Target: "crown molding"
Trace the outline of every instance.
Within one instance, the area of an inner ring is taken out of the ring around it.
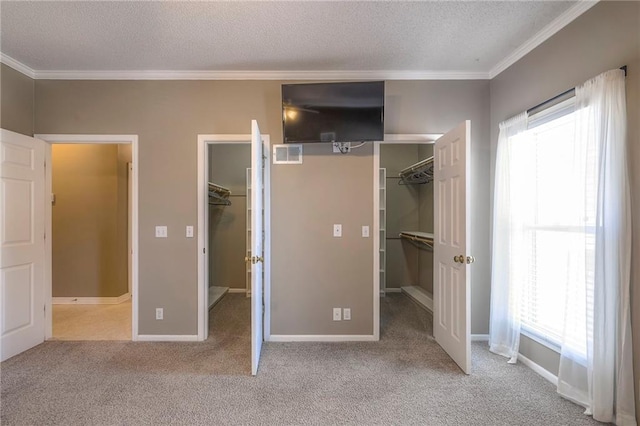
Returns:
[[[35,71],[35,79],[72,80],[478,80],[485,80],[489,78],[488,72],[444,71],[387,71],[383,70],[375,71],[298,71]]]
[[[36,76],[36,71],[7,55],[1,52],[0,53],[0,62],[29,77],[35,80]]]
[[[585,12],[597,4],[601,0],[579,0],[575,5],[571,7],[538,32],[492,68],[489,73],[489,79],[493,79],[498,75],[541,44],[570,23]]]

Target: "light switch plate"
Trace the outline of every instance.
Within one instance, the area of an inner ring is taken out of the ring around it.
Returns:
[[[156,226],[155,229],[155,237],[158,238],[166,238],[168,237],[168,233],[167,226]]]
[[[340,224],[334,224],[333,227],[333,236],[336,237],[341,237],[342,235],[342,225]]]
[[[362,226],[362,237],[364,238],[368,238],[369,236],[369,226]]]
[[[351,320],[351,309],[349,308],[343,308],[343,320]]]
[[[192,226],[186,226],[186,237],[189,238],[193,238],[194,236],[194,227]]]

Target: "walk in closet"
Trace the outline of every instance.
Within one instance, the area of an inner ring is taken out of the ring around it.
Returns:
[[[387,143],[380,145],[380,212],[380,279],[381,295],[391,292],[404,292],[426,308],[432,311],[433,289],[433,223],[434,213],[433,184],[433,144],[416,144]]]
[[[208,182],[209,248],[208,259],[209,309],[228,292],[247,292],[249,277],[244,259],[247,254],[250,231],[248,225],[250,186],[247,178],[251,159],[251,149],[249,144],[240,143],[208,144]]]

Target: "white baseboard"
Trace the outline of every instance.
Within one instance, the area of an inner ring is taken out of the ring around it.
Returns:
[[[550,372],[528,358],[523,355],[519,353],[518,356],[518,360],[523,364],[531,369],[540,375],[555,386],[557,386],[558,382],[558,378]]]
[[[198,341],[198,335],[138,335],[136,340],[144,342],[193,342]]]
[[[489,334],[471,334],[471,341],[487,341],[488,343],[489,338]]]
[[[229,288],[228,293],[246,293],[246,289],[242,288]]]
[[[52,297],[52,304],[118,304],[123,303],[131,298],[131,293],[126,293],[122,295],[117,297]]]
[[[267,341],[274,342],[340,342],[363,341],[375,341],[377,340],[374,335],[274,335],[272,334]]]
[[[406,294],[415,301],[429,311],[433,313],[433,301],[432,297],[428,295],[425,291],[420,288],[416,286],[408,286],[400,288],[402,289],[400,290]]]

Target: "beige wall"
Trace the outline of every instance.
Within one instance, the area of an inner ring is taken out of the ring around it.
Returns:
[[[640,2],[610,2],[606,1],[598,4],[491,81],[491,175],[493,180],[494,164],[499,122],[517,114],[555,95],[579,84],[607,70],[617,68],[625,64],[629,67],[626,82],[627,92],[629,159],[631,185],[633,232],[632,265],[632,322],[636,379],[636,387],[640,377],[640,177]],[[558,368],[558,357],[556,353],[542,349],[533,341],[523,338],[522,353],[555,374]],[[640,402],[635,406],[640,419]],[[640,389],[636,388],[636,398],[640,397]]]
[[[62,81],[36,80],[36,133],[122,133],[139,135],[139,206],[140,224],[139,283],[140,289],[139,330],[141,334],[197,334],[197,240],[184,238],[184,227],[197,221],[196,192],[197,134],[250,133],[250,119],[257,119],[264,134],[269,134],[273,144],[282,140],[280,81]],[[372,334],[373,239],[360,238],[360,226],[373,223],[373,172],[372,145],[368,144],[348,155],[333,155],[328,144],[304,145],[304,165],[273,165],[272,173],[272,334]],[[472,241],[477,261],[472,270],[472,333],[488,332],[488,265],[484,264],[488,250],[488,221],[489,81],[394,81],[387,83],[386,132],[391,133],[444,133],[465,119],[472,119],[472,183],[475,193],[472,198],[474,231]],[[331,307],[351,307],[353,320],[332,322]],[[169,239],[154,239],[154,225],[168,225]],[[343,223],[343,238],[331,238],[332,223]],[[155,307],[164,307],[164,321],[155,321]]]
[[[53,144],[52,149],[52,187],[57,200],[52,208],[52,284],[54,297],[117,297],[127,292],[127,200],[126,153],[120,153],[117,145]]]
[[[9,67],[4,64],[0,64],[0,127],[9,130],[31,136],[33,135],[34,123],[34,81],[30,78]]]

